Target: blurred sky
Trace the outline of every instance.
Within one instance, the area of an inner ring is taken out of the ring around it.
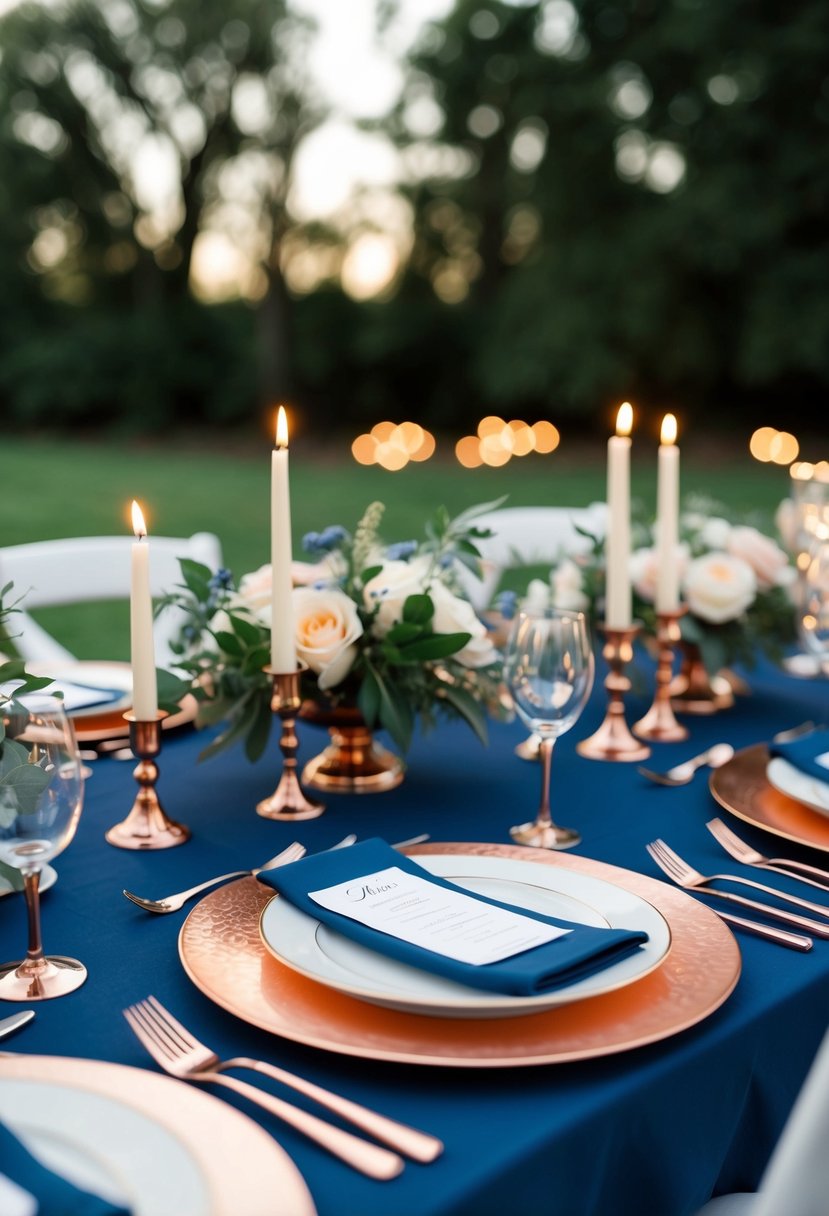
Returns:
[[[311,65],[319,87],[337,115],[309,139],[297,168],[298,178],[293,205],[304,217],[330,213],[344,202],[357,179],[370,185],[390,183],[396,177],[397,161],[385,138],[358,132],[349,119],[379,117],[392,106],[402,79],[398,62],[425,22],[443,15],[451,9],[453,0],[400,0],[400,13],[384,37],[384,46],[379,46],[375,29],[375,0],[294,0],[294,7],[314,17],[320,27]]]

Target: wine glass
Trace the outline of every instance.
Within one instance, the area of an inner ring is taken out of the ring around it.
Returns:
[[[798,621],[800,638],[805,650],[815,658],[823,675],[829,675],[829,537],[820,534],[808,551],[808,561],[804,565]]]
[[[41,938],[39,888],[41,868],[65,848],[74,836],[81,812],[83,797],[82,766],[74,730],[59,698],[35,693],[0,704],[0,860],[22,872],[28,919],[28,948],[25,960],[0,965],[0,999],[26,1002],[60,996],[77,989],[86,979],[87,969],[76,959],[44,955]]]
[[[555,740],[574,725],[587,702],[594,679],[594,661],[590,633],[586,619],[582,613],[551,609],[542,615],[520,612],[514,621],[504,658],[504,678],[520,718],[540,739],[540,756],[542,764],[542,797],[536,820],[510,829],[512,839],[522,844],[551,849],[567,849],[579,843],[580,835],[572,829],[560,827],[552,821],[549,802],[551,761]]]

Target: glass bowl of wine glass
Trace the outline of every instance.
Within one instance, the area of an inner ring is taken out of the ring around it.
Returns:
[[[0,965],[0,999],[27,1002],[61,996],[78,988],[85,981],[87,970],[80,961],[62,956],[46,956],[41,941],[39,885],[42,867],[65,849],[75,835],[83,803],[83,777],[81,760],[73,727],[59,698],[38,693],[7,700],[0,705],[0,860],[21,873],[28,918],[28,947],[25,959]]]
[[[550,849],[565,849],[578,844],[581,838],[575,830],[558,826],[552,821],[549,798],[552,754],[556,739],[574,725],[585,706],[592,688],[595,668],[590,631],[583,613],[552,609],[543,614],[519,613],[514,621],[504,655],[504,679],[519,717],[540,740],[539,750],[542,767],[542,795],[536,820],[511,828],[511,837],[518,843]]]

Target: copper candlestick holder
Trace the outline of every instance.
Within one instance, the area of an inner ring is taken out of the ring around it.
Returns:
[[[633,726],[633,731],[641,739],[669,742],[685,740],[689,734],[688,729],[677,721],[672,708],[670,688],[673,680],[673,665],[675,650],[681,638],[679,620],[687,610],[684,605],[673,611],[657,613],[657,629],[656,636],[658,651],[657,667],[655,676],[656,688],[653,703],[643,718]]]
[[[263,669],[273,680],[271,710],[280,717],[282,725],[280,747],[283,757],[283,770],[277,787],[272,795],[258,803],[256,809],[259,815],[270,819],[285,820],[304,820],[320,816],[325,809],[325,804],[309,798],[302,788],[297,773],[297,760],[298,740],[295,728],[296,717],[301,705],[300,678],[307,665],[299,663],[292,672],[278,672],[269,667]]]
[[[139,760],[133,774],[140,788],[128,816],[105,833],[105,839],[116,847],[133,850],[147,850],[171,848],[182,844],[190,839],[190,830],[167,816],[160,802],[155,788],[159,773],[155,759],[161,751],[162,720],[169,715],[164,711],[157,711],[155,719],[137,720],[132,711],[122,715],[129,724],[130,747]]]
[[[604,686],[608,694],[608,704],[605,717],[600,727],[593,735],[577,744],[576,751],[586,758],[603,760],[633,762],[641,761],[650,755],[650,748],[635,738],[626,723],[624,711],[624,696],[630,690],[631,682],[625,674],[625,668],[632,658],[632,641],[642,628],[639,622],[625,628],[612,628],[605,625],[599,628],[606,640],[602,652],[609,667]]]

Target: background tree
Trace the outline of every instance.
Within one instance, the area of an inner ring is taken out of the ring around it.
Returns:
[[[410,169],[407,191],[416,212],[411,274],[427,279],[438,296],[469,316],[469,393],[494,405],[545,404],[558,413],[592,413],[625,395],[699,410],[743,412],[756,417],[764,405],[780,411],[811,407],[829,386],[829,301],[823,288],[829,269],[829,241],[822,217],[829,201],[829,11],[819,3],[801,0],[787,7],[784,23],[772,3],[702,5],[686,0],[660,5],[634,0],[559,0],[521,6],[492,0],[459,0],[448,17],[431,28],[410,60],[407,86],[389,125]]]
[[[287,205],[296,148],[324,115],[304,73],[311,27],[278,0],[172,0],[167,4],[143,0],[83,0],[62,6],[25,5],[3,17],[0,71],[0,166],[5,167],[0,205],[13,226],[4,233],[5,256],[32,307],[47,299],[17,358],[0,379],[19,416],[33,420],[46,410],[44,377],[39,396],[25,389],[45,353],[52,373],[51,410],[90,418],[130,405],[144,416],[221,417],[253,404],[253,318],[245,307],[209,311],[194,307],[192,295],[200,242],[204,261],[217,249],[236,252],[235,272],[259,307],[260,396],[275,396],[290,383],[288,313],[282,269],[282,242],[291,222]]]

